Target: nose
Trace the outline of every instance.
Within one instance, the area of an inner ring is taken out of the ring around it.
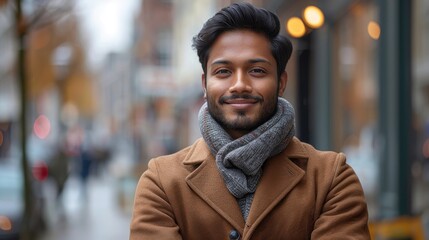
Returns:
[[[251,81],[247,75],[244,71],[237,71],[236,74],[235,74],[230,87],[229,90],[232,93],[251,92],[252,90]]]

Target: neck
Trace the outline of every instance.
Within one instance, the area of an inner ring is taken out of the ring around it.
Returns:
[[[245,135],[251,131],[243,130],[232,130],[230,129],[225,131],[230,135],[233,140],[234,138],[234,140],[239,138]]]

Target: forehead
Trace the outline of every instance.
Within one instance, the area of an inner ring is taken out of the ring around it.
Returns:
[[[269,41],[263,34],[254,32],[249,30],[235,30],[231,31],[227,31],[218,36],[211,48],[209,55],[208,62],[208,66],[214,61],[216,61],[220,59],[225,60],[242,60],[254,58],[263,58],[269,61],[275,61],[271,51],[271,46]]]

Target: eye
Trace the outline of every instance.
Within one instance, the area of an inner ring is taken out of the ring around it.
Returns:
[[[250,70],[250,74],[256,76],[262,76],[266,74],[268,72],[265,69],[261,68],[254,68]]]
[[[229,76],[231,72],[228,69],[222,68],[217,70],[214,72],[214,76],[215,74],[216,76],[221,78],[226,77],[228,77]]]
[[[260,73],[265,73],[265,70],[258,68],[256,69],[252,69],[251,72]]]

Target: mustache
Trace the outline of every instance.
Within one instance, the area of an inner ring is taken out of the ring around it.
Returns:
[[[254,96],[249,94],[233,94],[229,96],[222,96],[219,100],[220,104],[225,103],[225,101],[236,99],[251,99],[259,102],[263,100],[262,97],[258,96]]]

